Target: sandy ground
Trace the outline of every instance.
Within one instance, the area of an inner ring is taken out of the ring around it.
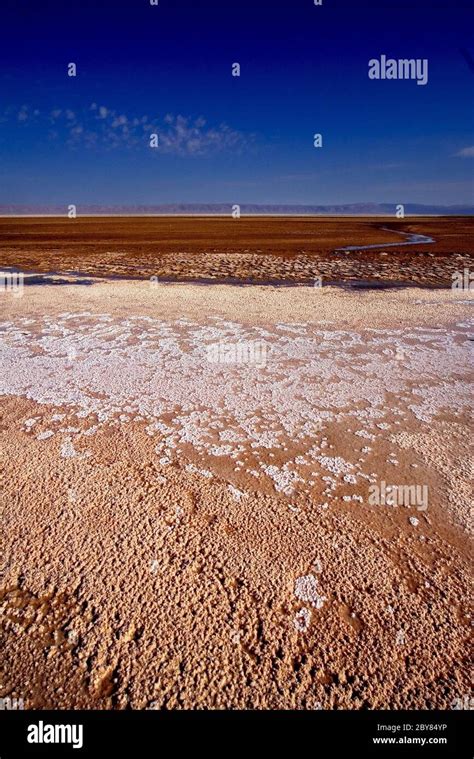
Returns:
[[[213,282],[301,283],[312,284],[320,276],[325,283],[364,281],[375,283],[386,282],[450,287],[453,275],[472,265],[474,230],[474,217],[351,218],[347,217],[259,217],[223,218],[171,217],[79,217],[75,219],[61,218],[0,218],[1,266],[15,266],[23,271],[60,272],[71,271],[94,277],[107,276],[147,278],[154,277],[169,281],[190,281],[209,280]],[[340,251],[344,246],[398,243],[407,239],[400,232],[423,235],[434,239],[435,243],[360,251]]]
[[[4,672],[2,694],[23,698],[26,708],[451,708],[454,700],[470,694],[468,659],[471,510],[469,439],[472,388],[470,292],[413,289],[358,293],[334,288],[290,288],[172,285],[116,281],[85,286],[27,286],[21,297],[3,293],[0,339],[2,414],[0,433],[2,500],[5,546],[2,586]],[[399,506],[373,503],[370,495],[382,483],[426,488],[427,496]]]

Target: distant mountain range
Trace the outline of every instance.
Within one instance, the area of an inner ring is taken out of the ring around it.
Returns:
[[[395,216],[397,204],[361,203],[337,205],[255,204],[241,203],[240,208],[241,215],[298,215],[339,216],[343,215],[364,216]],[[216,203],[212,204],[194,203],[190,204],[129,205],[105,205],[77,204],[77,215],[227,215],[231,215],[234,203]],[[474,206],[462,205],[442,206],[407,203],[404,206],[405,215],[474,215]],[[0,205],[0,216],[45,215],[67,215],[67,205]]]

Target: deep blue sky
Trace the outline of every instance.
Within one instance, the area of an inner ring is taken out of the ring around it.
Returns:
[[[267,203],[326,203],[375,202],[447,204],[473,203],[474,133],[474,72],[460,51],[464,48],[474,58],[473,17],[467,1],[410,0],[394,1],[324,0],[320,8],[308,0],[160,0],[157,8],[145,0],[2,0],[0,15],[0,203],[60,203],[139,204],[194,202]],[[368,79],[368,60],[381,56],[429,59],[429,84],[420,87],[415,81],[375,81]],[[162,147],[152,151],[148,142],[150,132],[158,132]],[[323,149],[313,148],[313,133],[323,133]],[[77,78],[67,77],[67,63],[77,63]],[[241,78],[231,77],[232,62],[241,63]]]

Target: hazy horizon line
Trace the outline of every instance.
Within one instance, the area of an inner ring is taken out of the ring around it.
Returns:
[[[203,218],[218,218],[225,219],[232,218],[232,214],[216,213],[137,213],[110,213],[83,213],[71,218],[66,214],[51,213],[37,214],[0,214],[0,218],[20,219],[25,218],[50,218],[74,220],[80,218]],[[343,216],[347,218],[364,218],[368,217],[389,219],[393,221],[403,221],[407,218],[421,218],[425,217],[442,218],[447,214],[439,213],[406,213],[404,217],[395,217],[385,213],[368,213],[340,214],[334,213],[320,214],[308,212],[300,214],[294,213],[241,213],[240,218],[246,217],[261,218],[339,218]],[[474,207],[471,213],[464,213],[452,214],[453,217],[469,217],[474,214]]]

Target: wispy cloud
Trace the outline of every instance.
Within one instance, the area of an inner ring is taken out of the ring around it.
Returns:
[[[43,123],[47,129],[49,138],[55,141],[63,141],[71,148],[129,149],[150,148],[151,135],[158,135],[157,152],[182,156],[202,156],[224,151],[239,152],[253,141],[254,137],[233,129],[225,123],[209,124],[203,117],[193,118],[177,114],[167,114],[160,118],[154,118],[147,115],[133,115],[119,112],[102,104],[92,103],[90,106],[78,112],[65,108],[56,108],[45,113],[24,104],[18,109],[9,108],[4,110],[2,121],[14,120],[22,125]]]
[[[456,157],[474,157],[474,146],[469,146],[467,147],[462,149],[456,153],[455,154]]]

